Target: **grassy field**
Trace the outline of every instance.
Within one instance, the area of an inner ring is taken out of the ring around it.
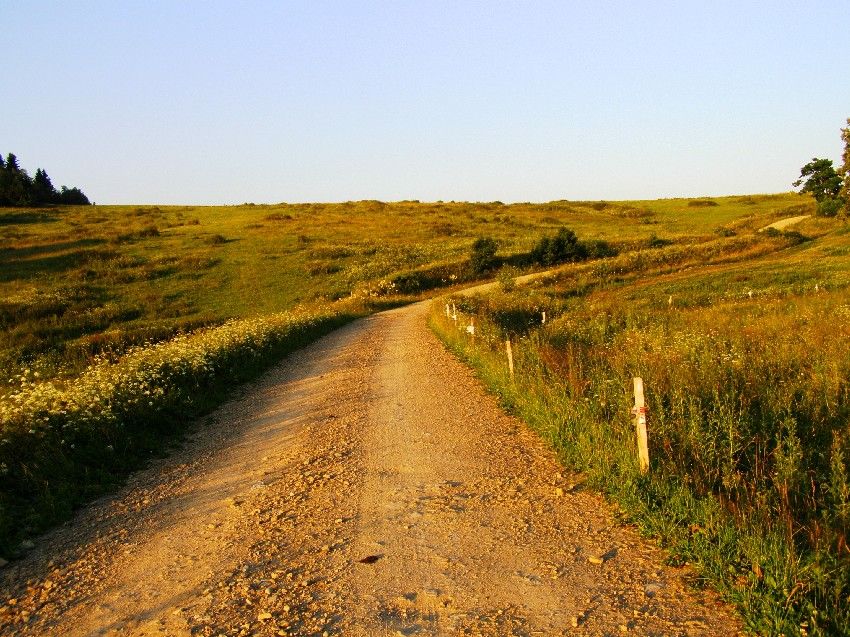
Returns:
[[[77,374],[100,352],[122,352],[127,346],[168,338],[179,331],[292,308],[300,304],[402,291],[462,280],[470,244],[478,235],[496,238],[502,255],[526,254],[540,235],[566,223],[585,239],[605,239],[621,250],[635,249],[656,236],[681,244],[708,240],[718,227],[745,228],[814,209],[810,201],[791,194],[706,200],[667,200],[647,202],[552,202],[547,204],[385,203],[374,201],[334,204],[216,207],[95,207],[0,210],[0,368],[10,373],[0,375],[0,392],[23,368],[47,377]],[[419,269],[417,277],[403,276]]]
[[[586,242],[605,241],[613,255],[568,266],[555,277],[486,298],[454,300],[463,312],[476,315],[482,337],[472,346],[452,327],[435,322],[448,342],[477,366],[494,391],[553,442],[566,463],[582,470],[648,530],[741,605],[752,628],[772,634],[830,634],[824,626],[846,626],[847,548],[848,297],[850,237],[843,222],[812,217],[788,232],[757,232],[775,220],[814,212],[812,200],[792,194],[628,202],[551,202],[543,204],[376,202],[218,207],[83,207],[0,210],[0,441],[0,555],[13,555],[20,540],[66,517],[74,507],[109,488],[180,434],[182,424],[225,399],[232,382],[251,377],[287,353],[354,317],[472,281],[470,247],[479,236],[496,240],[499,280],[508,291],[516,274],[532,270],[530,250],[565,225]],[[635,374],[646,377],[653,429],[653,471],[649,479],[635,475],[625,386]],[[518,380],[509,381],[500,347],[508,334],[516,341]]]
[[[517,288],[509,276],[500,277],[501,286],[489,294],[446,298],[459,312],[459,325],[445,314],[443,301],[433,309],[432,324],[445,341],[472,364],[507,406],[549,439],[567,465],[586,474],[589,481],[619,504],[625,518],[669,548],[673,562],[691,562],[701,580],[712,584],[738,605],[750,631],[772,635],[850,635],[850,257],[850,228],[844,220],[808,219],[789,232],[752,232],[760,223],[731,218],[715,238],[687,245],[675,243],[629,252],[596,262],[568,265],[554,275]],[[645,379],[652,463],[649,475],[639,474],[632,415],[632,377]],[[504,340],[511,339],[516,365],[515,378],[509,376]],[[477,329],[474,342],[464,330],[472,318]]]

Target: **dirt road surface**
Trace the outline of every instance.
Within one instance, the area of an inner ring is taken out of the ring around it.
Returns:
[[[519,422],[503,414],[466,368],[448,354],[425,326],[426,305],[420,304],[372,316],[335,332],[284,362],[215,413],[184,447],[136,475],[119,493],[91,504],[66,525],[42,538],[28,556],[0,571],[0,635],[134,636],[187,635],[594,635],[715,636],[736,634],[740,626],[710,594],[689,592],[684,571],[662,566],[663,555],[629,529],[612,525],[610,508],[557,464],[553,454]]]
[[[797,224],[811,217],[811,215],[801,215],[782,219],[759,229],[760,232],[771,228],[779,230],[782,230],[786,228]]]

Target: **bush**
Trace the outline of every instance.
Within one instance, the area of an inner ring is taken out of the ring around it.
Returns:
[[[492,268],[495,264],[495,255],[497,250],[497,246],[495,240],[491,238],[482,238],[476,240],[473,245],[470,255],[470,268],[475,275],[480,275]]]
[[[598,259],[615,256],[618,254],[617,250],[608,244],[608,242],[601,240],[582,241],[581,244],[588,259]]]
[[[825,199],[817,205],[817,215],[822,216],[833,217],[838,215],[844,205],[844,201],[839,198],[828,198]]]
[[[222,245],[226,243],[227,239],[223,235],[219,234],[214,234],[205,238],[204,242],[209,245]]]
[[[659,248],[664,247],[671,244],[672,242],[671,240],[658,237],[654,232],[648,239],[648,248]]]
[[[560,228],[554,238],[543,237],[533,249],[531,255],[533,261],[545,266],[550,266],[555,264],[585,260],[587,256],[587,246],[579,242],[575,232],[566,228]]]
[[[514,266],[508,265],[501,269],[497,277],[498,284],[502,290],[507,293],[513,291],[516,286],[516,279],[520,274],[520,270]]]

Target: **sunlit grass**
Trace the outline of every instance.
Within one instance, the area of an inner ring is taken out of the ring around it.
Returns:
[[[850,634],[850,320],[850,236],[844,223],[814,219],[799,228],[815,240],[798,243],[795,236],[739,235],[680,249],[676,244],[645,253],[633,252],[597,263],[568,266],[553,277],[507,292],[451,299],[463,317],[475,316],[476,336],[474,343],[444,315],[442,302],[433,310],[432,323],[447,343],[471,362],[507,405],[549,439],[566,464],[582,472],[621,506],[627,516],[671,549],[672,559],[694,564],[698,574],[738,604],[748,627],[763,634]],[[645,379],[653,469],[647,477],[639,475],[632,417],[632,377]],[[517,375],[509,378],[503,340],[511,337]]]

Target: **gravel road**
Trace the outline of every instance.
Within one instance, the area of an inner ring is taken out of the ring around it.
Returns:
[[[593,635],[716,636],[737,634],[741,626],[711,594],[688,591],[685,571],[663,566],[663,555],[629,529],[613,525],[611,509],[559,465],[551,452],[517,420],[504,415],[467,369],[446,352],[425,326],[426,305],[422,303],[356,321],[286,360],[213,414],[183,447],[134,476],[121,492],[88,505],[69,523],[40,539],[26,558],[0,570],[0,635],[129,635]]]

